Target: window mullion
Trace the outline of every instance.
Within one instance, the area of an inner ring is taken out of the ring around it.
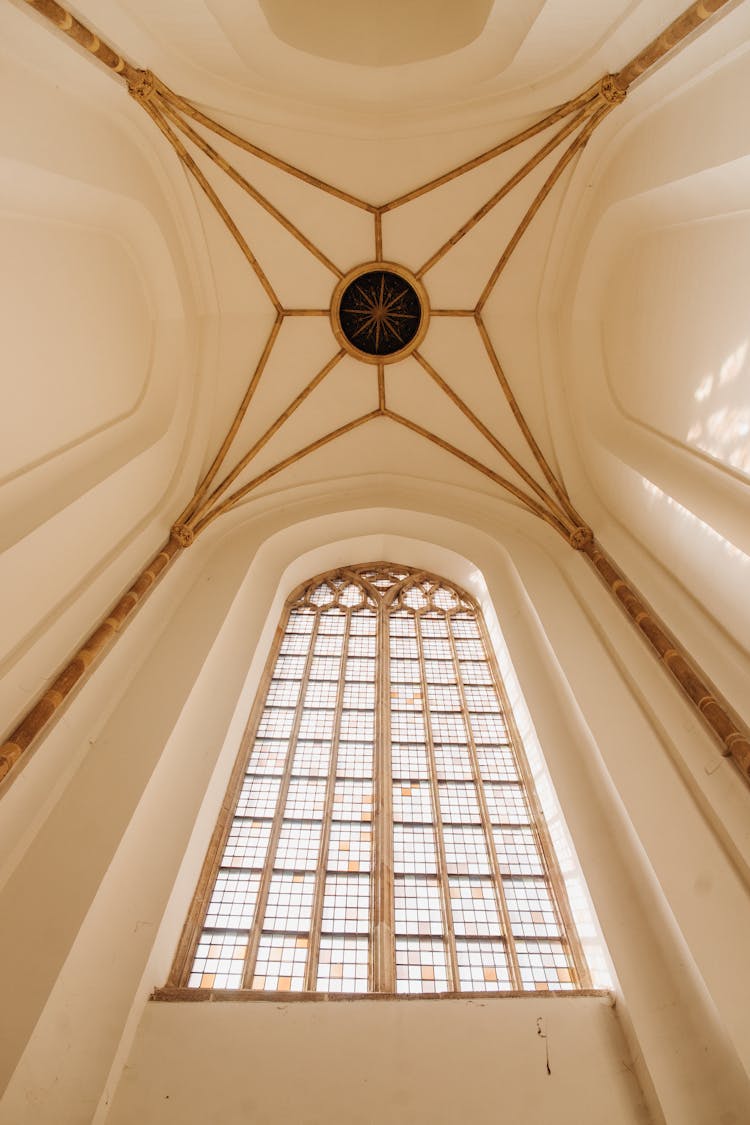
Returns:
[[[590,987],[590,978],[563,881],[484,620],[470,598],[422,572],[399,573],[382,563],[322,575],[299,588],[285,606],[181,941],[169,982],[190,987],[317,992],[317,987],[385,994],[478,987],[504,989]],[[369,942],[365,944],[366,883],[358,873],[369,850]],[[393,794],[394,734],[399,748],[397,775],[414,779]],[[368,591],[363,600],[341,586],[348,581]],[[364,819],[371,800],[371,825],[344,824],[342,820]],[[353,611],[355,604],[369,616],[363,627]],[[329,621],[332,600],[344,612]],[[395,839],[394,804],[400,819]],[[259,731],[258,760],[252,765]]]
[[[338,755],[343,708],[343,702],[351,621],[351,612],[347,611],[342,643],[341,658],[335,708],[334,728],[332,732],[331,751],[322,822],[321,836],[316,874],[316,886],[313,902],[305,982],[305,991],[316,991],[322,920],[331,827],[338,761]]]
[[[428,697],[426,671],[420,614],[415,614],[415,630],[417,645],[425,735],[425,742],[434,822],[438,876],[441,892],[445,938],[448,949],[448,959],[451,991],[460,991],[460,983],[451,900],[447,868],[447,860],[443,832],[432,726]]]
[[[372,941],[370,991],[392,994],[396,989],[393,854],[393,811],[390,694],[390,646],[389,609],[383,598],[379,596],[377,610],[376,703],[375,730],[372,881],[371,894]]]
[[[505,944],[512,988],[519,991],[523,988],[510,917],[504,893],[502,877],[493,838],[491,820],[487,804],[475,742],[469,719],[469,711],[460,664],[451,619],[447,618],[449,639],[458,689],[466,730],[468,749],[488,855],[490,859],[495,895],[505,938]]]
[[[313,657],[320,623],[320,611],[318,609],[310,636],[309,647],[301,680],[300,690],[292,728],[289,738],[289,744],[267,851],[267,858],[263,868],[257,897],[254,922],[249,939],[243,977],[243,988],[251,988],[260,941],[270,885],[273,874],[276,852],[281,832],[284,812],[290,784],[293,764]]]

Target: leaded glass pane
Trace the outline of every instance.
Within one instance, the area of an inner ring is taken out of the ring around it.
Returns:
[[[198,944],[191,974],[188,981],[188,987],[213,988],[237,988],[241,987],[248,942],[248,933],[226,932],[216,934],[207,929],[201,936]]]
[[[450,990],[445,942],[432,940],[400,939],[396,938],[396,963],[397,989],[398,993],[437,993]]]
[[[394,882],[395,912],[395,929],[397,934],[431,935],[441,935],[444,930],[439,880],[425,877],[405,876],[396,878]]]
[[[482,940],[474,941],[456,940],[457,956],[461,988],[467,991],[491,991],[508,990],[512,987],[505,945],[502,941]]]
[[[368,992],[369,942],[367,938],[355,938],[323,935],[321,939],[317,983],[317,990],[327,992]]]
[[[552,859],[544,857],[534,798],[525,788],[526,768],[489,656],[482,624],[469,598],[437,578],[384,564],[350,568],[313,580],[294,597],[287,614],[243,764],[238,766],[232,814],[226,817],[216,849],[219,860],[202,891],[204,917],[182,979],[190,988],[246,988],[253,991],[428,994],[576,988],[579,976],[550,874]]]

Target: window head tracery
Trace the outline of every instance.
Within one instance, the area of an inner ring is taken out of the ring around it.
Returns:
[[[564,894],[479,609],[469,596],[447,581],[411,568],[382,563],[340,569],[309,581],[289,599],[253,713],[228,800],[207,861],[175,967],[173,983],[199,989],[247,989],[249,994],[334,992],[429,994],[574,989],[589,983]]]

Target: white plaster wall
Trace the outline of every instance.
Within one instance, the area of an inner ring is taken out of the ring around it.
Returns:
[[[102,1122],[123,1073],[116,1114],[154,1113],[157,1074],[143,1062],[167,1026],[177,1046],[211,1053],[215,1035],[233,1038],[236,1022],[275,1018],[260,1010],[214,1015],[210,1006],[145,1007],[149,992],[165,980],[283,599],[296,582],[326,567],[380,556],[431,568],[473,589],[489,614],[493,637],[518,673],[580,871],[591,895],[616,982],[618,1022],[653,1116],[678,1125],[738,1125],[750,1117],[750,1003],[746,951],[750,934],[748,792],[582,560],[503,504],[460,488],[343,476],[335,485],[276,491],[231,517],[181,558],[3,797],[0,825],[0,1076],[2,1125]],[[38,26],[7,5],[20,48],[4,59],[3,129],[17,191],[1,200],[13,223],[63,221],[69,241],[84,209],[111,250],[97,270],[104,287],[125,297],[124,318],[108,325],[123,347],[102,385],[87,367],[79,389],[97,387],[79,431],[41,429],[0,493],[4,641],[2,715],[8,726],[160,544],[203,455],[210,411],[194,416],[219,381],[209,325],[193,319],[196,281],[181,259],[190,206],[160,169],[125,109],[114,111],[106,77],[51,39],[35,58]],[[741,710],[747,700],[747,492],[735,465],[679,443],[676,428],[700,385],[683,376],[688,353],[647,323],[623,281],[636,276],[629,250],[651,263],[653,301],[675,327],[692,311],[688,278],[656,284],[689,266],[710,271],[727,222],[746,204],[746,116],[726,109],[746,104],[747,59],[728,59],[677,98],[657,74],[653,101],[625,103],[621,146],[608,152],[575,233],[577,250],[551,337],[567,375],[549,402],[556,443],[577,442],[578,453],[562,458],[616,555]],[[623,1047],[610,1012],[595,1004],[590,1025],[574,1002],[559,1009],[572,1077],[596,1057],[616,1092],[603,1120],[629,1120],[634,1103],[621,1074]],[[626,321],[590,296],[609,294],[618,282],[618,298],[654,357],[648,398],[627,418],[604,378],[609,364],[622,392],[629,391]],[[711,295],[705,341],[717,357],[736,355],[744,305],[729,285]],[[92,355],[81,324],[67,318],[66,357]],[[492,1008],[495,1039],[515,1040],[515,1018],[502,1002]],[[520,359],[537,362],[530,326]],[[150,331],[149,359],[133,333]],[[233,352],[231,366],[239,386],[244,365]],[[562,1113],[576,1103],[557,1085]],[[445,1018],[439,1005],[425,1010],[430,1023]],[[540,1061],[522,1048],[517,1067]],[[698,247],[708,221],[718,234]],[[539,1112],[549,1091],[540,1075]],[[311,1009],[293,1020],[324,1020]],[[52,198],[63,214],[43,212]]]
[[[747,718],[750,620],[746,591],[750,570],[747,457],[750,453],[750,426],[747,416],[750,275],[745,271],[750,134],[742,107],[748,98],[747,5],[739,5],[710,34],[698,39],[627,98],[620,113],[607,122],[576,171],[567,205],[562,211],[546,281],[544,345],[550,403],[566,412],[573,426],[569,437],[561,427],[554,433],[568,482],[601,539],[736,709]]]
[[[750,321],[746,303],[750,287],[750,210],[675,221],[676,216],[663,216],[667,224],[644,230],[619,252],[605,283],[611,299],[602,310],[602,342],[612,394],[623,414],[677,442],[702,452],[750,478]]]
[[[502,523],[473,514],[474,525],[425,511],[447,506],[445,491],[419,496],[421,510],[361,507],[352,496],[267,506],[248,524],[192,547],[154,594],[92,683],[68,711],[67,751],[78,763],[74,772],[65,762],[66,733],[59,726],[48,743],[56,762],[58,800],[15,852],[0,904],[15,926],[3,935],[2,985],[8,1017],[2,1053],[10,1080],[0,1110],[2,1124],[89,1121],[98,1106],[101,1121],[129,1054],[149,992],[165,980],[283,598],[301,579],[328,566],[385,555],[447,574],[495,606],[617,975],[621,1026],[627,1031],[631,1060],[657,1114],[684,1124],[742,1121],[750,1109],[747,1076],[740,1060],[750,1052],[744,967],[750,912],[747,891],[747,854],[720,829],[717,812],[747,817],[747,796],[696,722],[581,560],[509,515]],[[43,747],[26,770],[14,805],[17,825],[34,806],[41,778],[55,792]],[[109,718],[88,736],[75,716],[93,712],[91,692],[105,693],[110,682]],[[201,1020],[199,1004],[186,1006],[184,1020]],[[471,506],[451,500],[465,521]]]
[[[142,392],[150,358],[152,325],[142,285],[125,246],[104,232],[22,216],[0,219],[0,236],[4,248],[3,267],[13,284],[4,289],[0,326],[5,344],[5,360],[13,377],[10,407],[16,423],[3,448],[0,475],[6,475],[80,439],[86,433],[110,422],[112,417],[131,412]]]
[[[652,1120],[645,1110],[616,1018],[607,998],[547,999],[533,998],[492,1001],[352,1001],[333,1003],[189,1005],[147,1004],[134,1048],[107,1120],[108,1124],[191,1125],[291,1122],[300,1125],[407,1125],[455,1125],[459,1122],[486,1125],[502,1120],[524,1125],[553,1121],[566,1125],[632,1125]],[[545,1046],[549,1046],[550,1074],[546,1065]]]
[[[74,52],[70,57],[23,12],[4,9],[0,104],[3,150],[0,160],[0,223],[3,231],[0,288],[4,368],[1,413],[5,423],[0,460],[0,731],[4,736],[163,540],[177,501],[169,497],[189,487],[181,476],[193,453],[185,443],[199,387],[197,377],[205,357],[203,334],[196,319],[200,288],[186,264],[185,226],[175,194],[150,144],[132,124],[136,110],[108,75],[83,67]]]

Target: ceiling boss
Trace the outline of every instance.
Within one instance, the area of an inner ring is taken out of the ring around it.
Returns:
[[[485,151],[385,202],[373,203],[302,169],[235,132],[165,84],[156,74],[134,65],[55,0],[25,0],[28,5],[121,80],[173,150],[189,179],[212,207],[244,257],[273,312],[272,325],[233,418],[194,493],[173,524],[169,539],[0,746],[0,780],[9,773],[111,642],[162,573],[211,523],[237,508],[278,475],[363,427],[400,427],[471,468],[498,487],[498,493],[548,525],[586,559],[727,754],[750,779],[750,734],[689,654],[660,621],[600,544],[571,497],[557,465],[534,433],[502,365],[485,313],[499,280],[540,209],[601,124],[621,104],[632,84],[645,80],[653,69],[720,9],[734,7],[733,0],[696,0],[615,73],[607,74],[510,137],[500,139]],[[371,218],[375,258],[346,273],[215,145],[222,143]],[[519,166],[501,165],[493,192],[414,272],[383,259],[383,221],[397,210],[515,150]],[[212,181],[215,168],[337,279],[330,308],[289,307],[276,287]],[[288,317],[329,317],[339,350],[320,367],[260,435],[249,442],[246,431],[254,416],[254,399],[277,340]],[[350,416],[291,451],[284,447],[270,465],[257,461],[260,454],[347,354],[377,367],[377,407],[354,394]],[[492,238],[481,291],[472,307],[467,292],[463,308],[430,308],[422,280],[525,182],[525,195],[498,242]],[[431,316],[470,318],[476,329],[487,385],[496,397],[484,423],[449,379],[418,350]],[[435,413],[406,405],[403,413],[387,401],[386,366],[410,356],[463,420],[440,431]],[[534,152],[523,147],[536,137],[541,139]]]
[[[348,272],[337,284],[333,294],[330,313],[333,331],[340,345],[355,358],[372,363],[392,363],[403,359],[416,349],[424,338],[429,322],[429,301],[424,287],[409,269],[389,262],[364,263]]]

